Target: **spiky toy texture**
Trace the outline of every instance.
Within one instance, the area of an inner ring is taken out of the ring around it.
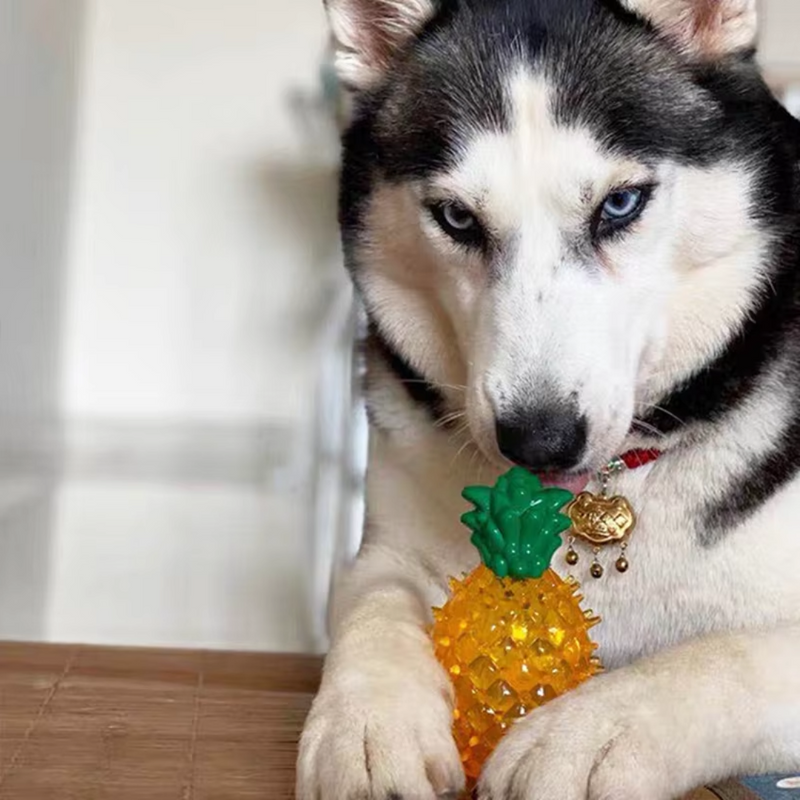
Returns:
[[[570,522],[560,511],[572,496],[563,490],[543,488],[537,478],[517,468],[500,478],[494,488],[478,487],[467,488],[463,495],[477,507],[461,519],[473,532],[473,540],[484,563],[464,580],[451,580],[451,598],[443,608],[435,609],[432,633],[436,655],[452,678],[455,693],[454,734],[470,785],[479,777],[482,766],[512,724],[546,702],[576,687],[601,669],[589,631],[599,620],[581,609],[578,583],[571,579],[563,580],[548,566]]]

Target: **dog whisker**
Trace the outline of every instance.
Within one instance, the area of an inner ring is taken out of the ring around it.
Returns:
[[[633,418],[633,427],[641,432],[648,433],[660,438],[665,438],[666,434],[654,426],[637,418]]]
[[[456,411],[458,412],[453,412],[444,416],[435,423],[435,428],[441,428],[446,427],[466,417],[466,411]]]
[[[478,449],[472,439],[468,438],[462,445],[457,452],[453,458],[450,464],[451,468],[456,464],[458,460],[470,447],[474,449],[474,452],[478,453]]]
[[[462,435],[468,432],[469,428],[469,422],[466,422],[453,432],[450,437],[450,441],[455,441],[459,439]]]
[[[686,422],[672,412],[656,404],[652,404],[644,403],[644,407],[666,415],[673,419],[682,426],[686,426]]]

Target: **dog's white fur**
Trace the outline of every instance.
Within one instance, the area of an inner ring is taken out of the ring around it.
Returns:
[[[424,411],[411,405],[405,391],[389,373],[370,376],[375,421],[368,479],[369,526],[363,551],[337,593],[333,616],[334,643],[303,738],[298,769],[297,800],[429,800],[461,789],[464,775],[451,736],[451,692],[448,678],[435,660],[425,631],[432,607],[445,601],[447,577],[471,570],[478,559],[458,521],[463,485],[492,482],[503,468],[492,437],[493,407],[544,382],[578,393],[593,434],[585,467],[638,442],[625,434],[633,415],[720,350],[745,315],[760,279],[761,255],[767,245],[747,217],[747,169],[699,170],[665,164],[658,168],[659,191],[634,237],[609,246],[595,269],[604,270],[604,280],[570,262],[569,233],[611,187],[642,177],[642,165],[604,155],[587,130],[560,129],[551,122],[543,79],[521,72],[512,81],[517,124],[511,133],[479,136],[463,155],[460,168],[431,186],[384,186],[371,200],[368,243],[363,245],[361,287],[382,329],[421,372],[436,382],[470,425],[457,435],[433,428]],[[790,398],[783,387],[779,363],[752,399],[724,424],[693,432],[694,447],[686,447],[680,431],[664,444],[668,452],[657,464],[622,475],[614,487],[644,513],[630,547],[631,573],[583,583],[588,605],[605,619],[596,632],[609,673],[541,709],[506,737],[487,769],[481,788],[484,797],[535,800],[666,800],[705,782],[738,773],[790,770],[800,765],[800,541],[796,533],[800,480],[792,483],[714,548],[698,547],[698,504],[717,493],[716,476],[734,474],[770,447],[788,421]],[[480,212],[494,229],[517,234],[518,244],[503,287],[490,286],[477,260],[446,241],[420,210],[419,195],[457,198]],[[628,0],[655,18],[669,5],[685,10],[683,1]],[[734,11],[738,0],[719,0]],[[740,47],[738,33],[725,46]]]

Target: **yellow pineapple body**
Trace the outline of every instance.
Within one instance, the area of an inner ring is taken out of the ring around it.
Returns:
[[[474,784],[483,765],[511,724],[544,703],[574,688],[600,670],[599,662],[594,656],[595,646],[588,633],[598,620],[581,609],[577,583],[571,579],[564,581],[550,569],[537,579],[518,580],[498,578],[487,566],[481,566],[462,581],[451,580],[452,597],[443,608],[434,610],[433,640],[437,657],[451,676],[455,691],[454,735],[468,779]]]

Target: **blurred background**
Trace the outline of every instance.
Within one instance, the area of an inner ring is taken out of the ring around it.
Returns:
[[[331,575],[358,547],[365,430],[350,357],[357,323],[339,253],[335,216],[339,99],[328,65],[321,0],[0,0],[0,639],[316,652],[325,648],[325,606]],[[800,1],[765,0],[762,60],[771,80],[792,110],[800,112]]]

